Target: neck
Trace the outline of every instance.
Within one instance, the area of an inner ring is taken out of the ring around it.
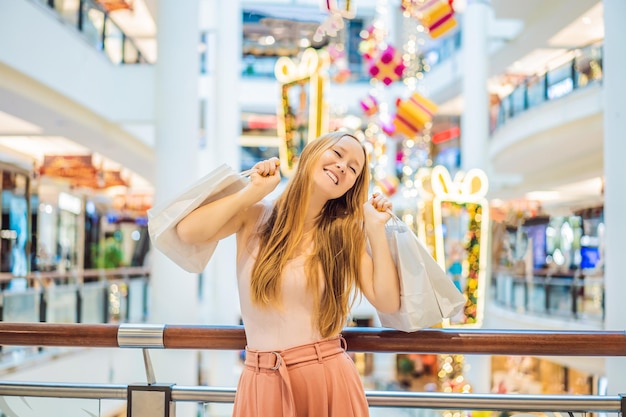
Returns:
[[[319,202],[314,201],[310,201],[305,217],[303,228],[303,233],[309,232],[315,225],[316,220],[320,214],[325,203],[320,204]]]

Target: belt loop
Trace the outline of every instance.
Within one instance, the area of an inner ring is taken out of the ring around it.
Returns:
[[[257,373],[260,372],[260,366],[259,353],[255,351],[254,352],[254,362],[255,370]]]
[[[347,351],[347,342],[343,336],[341,335],[339,335],[341,347],[345,350],[343,351]]]
[[[318,360],[318,363],[322,363],[322,359],[323,359],[322,353],[320,348],[319,343],[315,343],[314,345],[316,352]]]

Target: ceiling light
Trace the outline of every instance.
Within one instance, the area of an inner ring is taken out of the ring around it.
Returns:
[[[273,36],[269,35],[268,36],[260,38],[259,43],[262,45],[272,45],[275,43],[275,39]]]
[[[53,136],[2,136],[0,139],[0,146],[4,146],[31,157],[39,163],[43,162],[44,155],[49,154],[90,154],[89,149],[77,143],[63,137]]]
[[[558,200],[561,194],[557,191],[534,191],[526,194],[525,197],[528,200],[547,201]]]
[[[10,114],[0,111],[0,129],[1,133],[6,135],[25,134],[40,134],[43,130],[42,128],[32,123],[26,121]]]

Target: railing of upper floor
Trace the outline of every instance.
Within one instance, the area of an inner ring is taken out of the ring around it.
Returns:
[[[147,295],[150,273],[150,269],[142,267],[126,267],[111,269],[100,269],[64,272],[33,272],[24,277],[18,277],[9,273],[0,273],[0,321],[32,323],[40,322],[61,323],[101,323],[139,321],[144,321],[147,310]]]
[[[0,323],[0,343],[5,346],[48,346],[143,349],[143,356],[148,382],[144,384],[120,385],[1,381],[0,389],[0,408],[10,406],[7,397],[21,397],[18,404],[28,404],[29,398],[72,398],[102,400],[109,399],[135,401],[166,401],[160,412],[150,417],[171,416],[171,404],[176,402],[219,403],[232,403],[236,392],[232,387],[198,386],[178,386],[174,383],[157,383],[148,349],[238,350],[245,348],[245,334],[242,326],[156,325],[113,325]],[[466,329],[425,329],[411,334],[387,329],[346,328],[343,335],[351,352],[392,352],[561,356],[591,356],[626,357],[626,331],[513,331]],[[366,391],[369,407],[382,407],[442,410],[491,410],[511,412],[523,411],[577,413],[599,412],[623,414],[626,410],[626,398],[622,395],[553,395],[493,394],[387,391]],[[128,417],[141,417],[148,414],[141,414],[129,406]],[[156,392],[158,396],[148,397],[150,392]]]
[[[492,133],[511,119],[528,110],[548,101],[558,99],[586,86],[601,82],[603,78],[602,59],[603,52],[602,44],[596,43],[586,47],[569,51],[564,56],[567,60],[547,70],[518,80],[517,85],[512,92],[491,105],[491,112],[490,129]]]
[[[115,22],[101,4],[93,0],[64,1],[60,0],[29,0],[35,3],[39,4],[56,13],[62,21],[77,30],[88,43],[95,48],[104,52],[113,64],[141,64],[148,63],[145,56],[143,56],[134,39],[128,36]]]
[[[492,279],[492,294],[490,300],[499,306],[516,313],[525,315],[575,321],[589,325],[601,327],[604,320],[605,307],[604,302],[604,276],[586,276],[576,275],[570,276],[556,275],[534,276],[518,275],[508,272],[494,271]]]

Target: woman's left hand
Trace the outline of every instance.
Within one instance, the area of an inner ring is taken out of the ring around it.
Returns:
[[[368,220],[378,222],[383,224],[387,222],[391,217],[390,212],[392,208],[392,203],[382,194],[378,193],[374,193],[370,199],[364,204],[364,211],[367,224]]]

